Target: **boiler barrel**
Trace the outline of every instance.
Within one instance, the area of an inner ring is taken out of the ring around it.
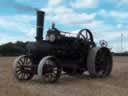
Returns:
[[[27,45],[27,50],[30,50],[30,53],[33,55],[38,55],[43,56],[48,55],[52,47],[51,44],[47,43],[49,42],[43,41],[41,42],[32,42]]]

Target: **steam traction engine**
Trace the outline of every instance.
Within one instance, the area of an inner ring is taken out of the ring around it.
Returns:
[[[52,28],[47,31],[46,40],[43,39],[43,32],[44,16],[45,12],[39,11],[37,13],[37,31],[36,42],[32,42],[27,45],[26,52],[25,54],[18,57],[15,61],[13,65],[13,74],[16,79],[21,80],[28,80],[32,79],[35,74],[36,74],[46,82],[52,83],[56,82],[59,78],[61,74],[61,72],[64,72],[69,75],[78,74],[82,75],[84,72],[88,72],[91,77],[106,77],[110,75],[112,68],[112,56],[110,50],[104,46],[99,48],[97,48],[95,43],[93,39],[93,36],[90,30],[86,29],[83,29],[79,32],[78,33],[76,37],[70,36],[66,36],[64,32],[59,31],[55,26],[53,23]]]

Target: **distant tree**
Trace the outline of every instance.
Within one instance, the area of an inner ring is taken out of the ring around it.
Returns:
[[[26,44],[28,44],[21,41],[18,41],[15,43],[10,42],[2,45],[0,45],[0,54],[3,56],[14,56],[22,54],[25,52]]]
[[[119,53],[113,53],[113,55],[118,56],[128,56],[128,52],[123,52]]]

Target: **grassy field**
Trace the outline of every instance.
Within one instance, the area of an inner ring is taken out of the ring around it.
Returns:
[[[32,80],[25,82],[19,82],[13,79],[11,70],[13,61],[16,58],[14,57],[0,57],[0,96],[127,96],[128,94],[128,57],[114,57],[114,63],[113,67],[112,76],[108,78],[104,79],[91,79],[85,76],[77,77],[66,76],[62,76],[60,80],[55,84],[47,84],[43,83],[36,75]]]

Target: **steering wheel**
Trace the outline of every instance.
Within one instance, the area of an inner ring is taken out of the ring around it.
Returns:
[[[93,39],[93,37],[91,31],[88,29],[84,29],[80,30],[80,31],[77,36],[78,39],[82,39],[90,42],[94,42]]]

